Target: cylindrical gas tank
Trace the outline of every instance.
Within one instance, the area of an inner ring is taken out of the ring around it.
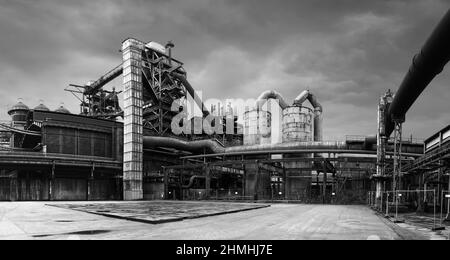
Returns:
[[[305,107],[297,106],[293,106],[287,108],[283,110],[283,117],[282,130],[283,134],[282,139],[283,143],[298,142],[308,142],[313,141],[313,113],[312,109]]]
[[[254,110],[250,111],[244,113],[244,145],[253,145],[266,144],[270,144],[272,135],[271,130],[271,113],[266,111],[258,110]]]

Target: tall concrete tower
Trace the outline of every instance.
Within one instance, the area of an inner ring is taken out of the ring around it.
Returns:
[[[123,42],[122,48],[123,58],[123,80],[124,102],[124,166],[123,170],[124,200],[143,200],[143,95],[142,91],[143,86],[141,73],[142,69],[142,53],[144,49],[144,43],[135,39],[128,39]]]

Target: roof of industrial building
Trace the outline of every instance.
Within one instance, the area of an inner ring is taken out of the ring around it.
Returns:
[[[50,111],[50,109],[42,103],[40,104],[33,109],[36,111]]]
[[[10,114],[16,111],[28,111],[30,110],[28,106],[23,103],[22,101],[18,101],[18,103],[11,107],[11,108],[8,112],[8,114]]]
[[[435,139],[440,136],[441,133],[447,133],[450,129],[450,124],[448,125],[439,131],[432,135],[432,136],[425,140],[425,143],[427,143]]]
[[[67,114],[71,114],[71,112],[62,105],[57,109],[56,108],[55,112]]]

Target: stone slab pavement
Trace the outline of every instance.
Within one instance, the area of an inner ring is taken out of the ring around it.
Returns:
[[[50,206],[45,202],[0,202],[0,240],[18,239],[71,240],[79,239],[84,240],[181,240],[399,240],[405,238],[399,230],[398,226],[394,229],[392,225],[378,216],[370,209],[364,206],[301,205],[297,204],[274,204],[269,207],[223,215],[219,215],[160,224],[150,224],[114,218],[58,207]],[[183,207],[201,208],[205,207],[205,202],[182,202]],[[409,238],[425,239],[421,235],[409,230]],[[107,202],[114,204],[122,204],[128,207],[129,202]],[[83,205],[87,202],[80,202],[74,204]],[[177,201],[173,206],[180,206]],[[66,205],[67,203],[50,203]],[[101,205],[106,202],[95,202]],[[170,202],[164,202],[170,207]],[[234,203],[226,203],[230,206]]]

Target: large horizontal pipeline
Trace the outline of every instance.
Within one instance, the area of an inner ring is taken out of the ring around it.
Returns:
[[[414,57],[412,64],[397,92],[392,103],[389,108],[386,125],[386,135],[390,136],[394,129],[393,119],[404,121],[406,114],[411,107],[424,90],[436,76],[442,72],[445,66],[450,60],[450,10],[449,10],[428,39],[419,54]]]
[[[335,153],[358,154],[376,154],[376,150],[353,149],[345,142],[303,142],[283,144],[277,144],[250,146],[241,146],[225,148],[215,141],[211,140],[185,141],[173,138],[164,137],[144,136],[144,148],[154,148],[161,147],[170,148],[197,153],[208,153],[207,157],[223,156],[244,155],[273,154],[302,153]],[[422,155],[418,153],[401,153],[405,156],[410,157],[418,157]],[[197,156],[185,157],[188,158],[202,158],[206,155],[199,155]]]
[[[97,92],[104,86],[113,80],[123,74],[123,65],[121,64],[116,67],[103,76],[86,88],[86,90],[84,94],[89,95],[95,94]]]
[[[197,104],[202,111],[204,117],[206,117],[210,115],[210,114],[203,102],[201,98],[199,97],[194,89],[188,81],[187,82],[186,76],[176,73],[171,74],[180,81],[181,81],[187,91],[191,96]]]
[[[242,146],[232,147],[226,148],[226,153],[245,152],[250,151],[248,152],[255,151],[269,151],[276,150],[280,151],[284,150],[301,149],[307,150],[320,149],[343,150],[348,150],[348,146],[345,142],[341,142],[338,141],[334,142],[294,142],[290,143],[272,144],[263,145],[247,146]]]
[[[255,156],[260,155],[266,155],[289,154],[313,154],[311,153],[318,154],[351,154],[372,155],[376,155],[376,151],[369,150],[348,150],[342,149],[338,150],[328,149],[293,149],[291,150],[276,150],[254,151],[239,152],[227,153],[211,154],[201,155],[195,155],[182,157],[181,159],[196,159],[211,158],[227,156],[240,156],[251,155]],[[402,153],[402,156],[406,157],[415,158],[422,156],[422,154],[410,153]],[[394,155],[394,152],[387,152],[386,155]]]
[[[159,147],[172,148],[192,152],[198,152],[202,153],[205,152],[215,154],[227,153],[228,154],[257,151],[267,151],[299,149],[299,148],[308,150],[317,149],[342,150],[348,150],[348,145],[344,142],[303,142],[283,144],[257,145],[255,146],[241,146],[225,148],[217,142],[213,140],[184,141],[179,139],[166,137],[148,136],[144,136],[144,148],[155,148]]]
[[[144,136],[143,142],[144,144],[144,148],[155,148],[159,147],[172,148],[184,151],[187,151],[195,153],[205,153],[203,152],[212,153],[225,153],[225,148],[215,141],[211,140],[186,141],[185,141],[174,138],[163,137],[149,136]]]

